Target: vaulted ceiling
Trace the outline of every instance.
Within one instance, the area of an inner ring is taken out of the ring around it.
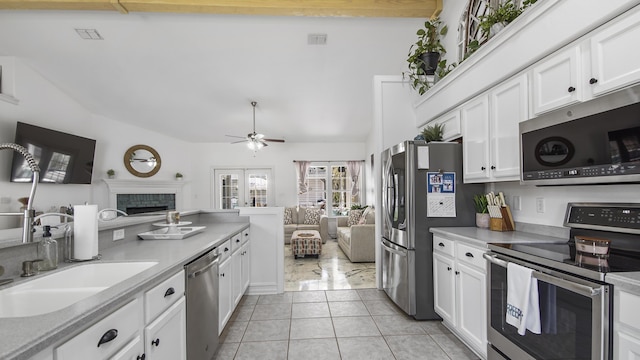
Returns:
[[[400,75],[405,68],[406,54],[425,18],[438,13],[441,7],[441,0],[328,0],[320,1],[286,0],[269,1],[175,0],[114,0],[20,1],[0,0],[0,29],[0,55],[17,57],[93,113],[158,131],[184,140],[196,142],[229,142],[225,134],[244,136],[252,130],[252,101],[257,101],[255,130],[272,138],[284,138],[289,141],[338,142],[363,142],[370,129],[373,117],[372,80],[374,75]],[[82,40],[75,29],[95,29],[103,40]],[[310,36],[326,35],[326,45],[310,44]]]

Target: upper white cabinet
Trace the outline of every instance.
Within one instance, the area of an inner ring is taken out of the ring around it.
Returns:
[[[460,109],[456,109],[426,124],[425,126],[432,126],[438,124],[444,126],[443,131],[443,141],[450,141],[458,138],[462,136],[461,128]]]
[[[640,48],[636,44],[640,36],[640,11],[636,10],[609,23],[601,28],[591,37],[589,42],[590,46],[591,72],[590,76],[586,75],[584,79],[589,85],[594,96],[600,95],[611,91],[640,81]]]
[[[511,181],[519,179],[519,129],[518,124],[527,119],[527,80],[526,73],[515,77],[505,82],[461,107],[461,118],[463,137],[463,157],[464,183],[495,181]]]
[[[582,95],[583,87],[580,82],[581,74],[580,60],[581,58],[581,51],[579,46],[573,46],[568,49],[564,50],[545,59],[538,63],[531,69],[532,79],[532,109],[533,115],[538,115],[542,113],[575,103],[582,100]]]

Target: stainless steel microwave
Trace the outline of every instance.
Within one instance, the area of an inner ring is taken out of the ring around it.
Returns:
[[[522,184],[546,185],[595,184],[620,183],[640,183],[640,85],[625,89],[585,102],[579,103],[520,123],[520,164]]]

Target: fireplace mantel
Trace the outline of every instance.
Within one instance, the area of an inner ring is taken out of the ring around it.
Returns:
[[[172,181],[142,180],[125,180],[103,179],[109,190],[109,206],[112,208],[116,208],[117,204],[117,194],[175,194],[176,210],[183,210],[183,201],[182,192],[185,182],[176,180]]]

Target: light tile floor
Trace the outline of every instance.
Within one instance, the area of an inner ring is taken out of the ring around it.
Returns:
[[[390,301],[384,292],[374,289],[347,289],[286,292],[278,295],[244,296],[222,334],[220,338],[221,344],[215,359],[219,360],[230,359],[287,359],[291,360],[304,359],[318,360],[331,359],[364,359],[368,360],[383,359],[415,359],[440,360],[479,359],[438,321],[417,321],[407,316]]]

